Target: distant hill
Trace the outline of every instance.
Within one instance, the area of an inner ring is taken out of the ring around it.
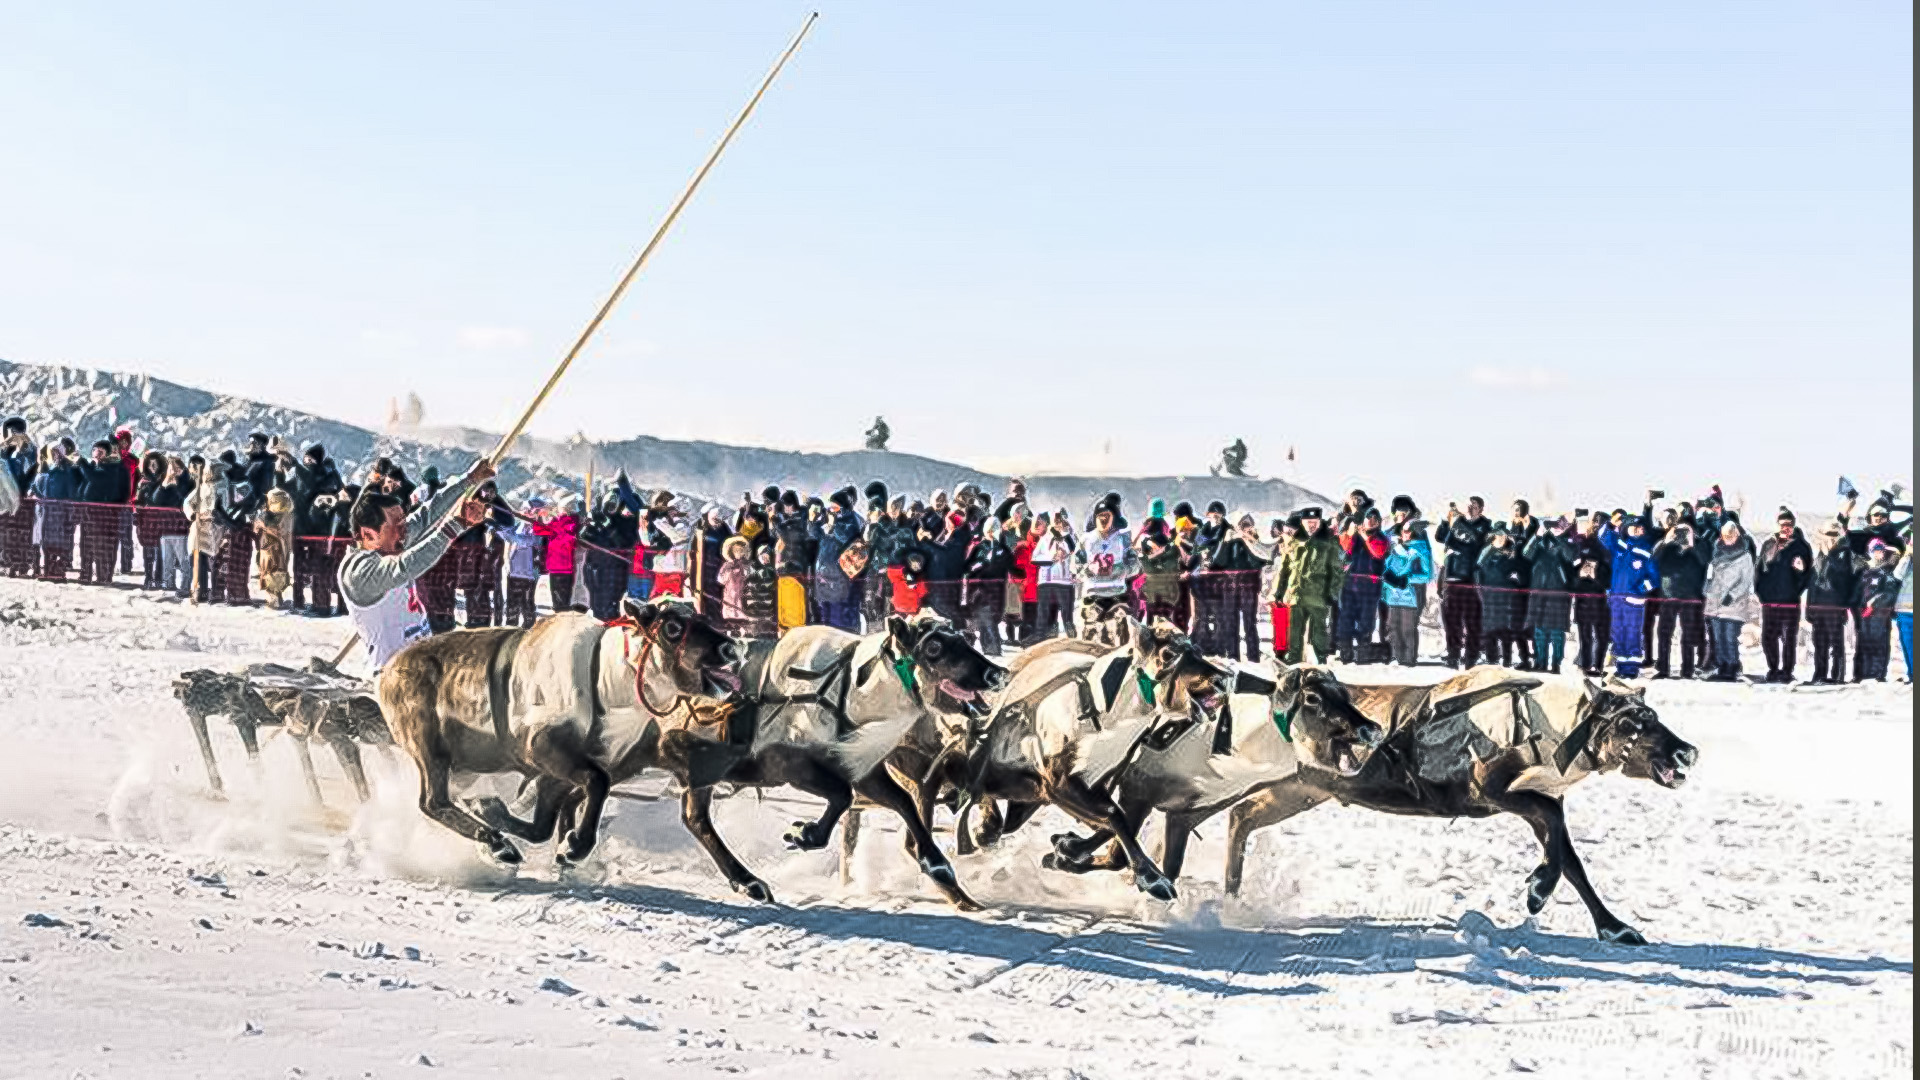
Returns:
[[[454,473],[497,442],[499,435],[468,428],[424,427],[392,435],[278,406],[191,388],[143,375],[0,361],[0,411],[26,417],[36,438],[69,434],[88,443],[109,433],[113,420],[130,426],[152,447],[202,452],[240,445],[254,429],[280,435],[299,445],[320,441],[350,477],[380,455],[390,456],[413,474],[425,463]],[[519,497],[544,489],[580,490],[590,461],[602,480],[623,468],[636,484],[734,504],[741,494],[775,483],[804,492],[822,492],[879,478],[895,492],[919,497],[969,481],[994,495],[1004,490],[1008,477],[918,455],[861,450],[821,454],[642,436],[617,442],[521,438],[501,470],[504,490]],[[1284,481],[1212,477],[1123,477],[1028,475],[1030,498],[1041,510],[1063,505],[1079,513],[1106,491],[1119,491],[1131,518],[1141,517],[1151,497],[1192,501],[1198,508],[1217,498],[1235,509],[1278,514],[1312,503],[1329,505],[1328,498]]]

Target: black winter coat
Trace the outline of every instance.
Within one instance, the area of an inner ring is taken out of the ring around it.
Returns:
[[[1667,599],[1697,601],[1703,599],[1706,574],[1712,555],[1712,543],[1703,543],[1696,539],[1689,545],[1683,547],[1675,536],[1670,535],[1654,547],[1653,552],[1661,583],[1661,596]]]
[[[77,466],[81,474],[81,488],[80,501],[85,502],[121,505],[128,503],[130,493],[128,489],[129,478],[124,465],[118,457],[112,457],[103,465],[88,461],[79,462]]]
[[[1451,582],[1472,583],[1476,580],[1480,554],[1485,549],[1493,521],[1484,516],[1476,520],[1470,520],[1463,516],[1450,523],[1442,521],[1435,532],[1435,540],[1444,546],[1447,552],[1442,569],[1444,580]]]
[[[1611,554],[1596,536],[1581,535],[1573,540],[1576,553],[1569,589],[1574,594],[1603,594],[1607,592],[1611,579]]]
[[[1859,595],[1859,564],[1843,538],[1824,554],[1815,557],[1805,596],[1811,616],[1814,608],[1853,608],[1857,606]]]
[[[264,506],[267,493],[275,486],[275,457],[270,453],[263,451],[249,454],[244,463],[244,479],[250,486],[246,508],[251,512],[257,511]]]
[[[1763,604],[1797,604],[1811,577],[1813,561],[1813,553],[1801,530],[1796,527],[1790,539],[1783,542],[1777,535],[1769,537],[1762,543],[1755,569],[1755,594]],[[1793,565],[1797,559],[1800,565],[1799,570]]]
[[[1528,563],[1529,575],[1525,623],[1528,628],[1565,632],[1570,626],[1571,595],[1570,588],[1574,563],[1578,556],[1578,550],[1570,538],[1541,531],[1532,536],[1523,551]]]
[[[1476,583],[1480,586],[1483,631],[1504,632],[1518,630],[1522,626],[1525,608],[1521,591],[1529,585],[1525,565],[1510,544],[1504,548],[1488,545],[1481,553],[1477,569]]]
[[[307,536],[327,535],[331,522],[331,513],[316,514],[313,507],[314,501],[321,495],[338,495],[343,489],[344,483],[332,459],[327,459],[317,466],[309,466],[304,459],[294,469],[290,491],[294,504],[294,530],[296,535]]]

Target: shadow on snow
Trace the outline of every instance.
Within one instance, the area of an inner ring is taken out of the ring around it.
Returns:
[[[1420,961],[1472,960],[1465,971],[1425,968],[1444,976],[1518,989],[1510,976],[1524,976],[1529,990],[1554,990],[1556,981],[1632,982],[1766,998],[1787,996],[1775,983],[1859,985],[1876,973],[1912,974],[1912,962],[1875,957],[1851,959],[1744,946],[1663,944],[1632,948],[1521,927],[1502,929],[1480,912],[1468,912],[1454,925],[1394,923],[1361,918],[1309,921],[1291,927],[1260,929],[1155,927],[1110,919],[1093,932],[1058,931],[949,913],[879,911],[828,906],[793,907],[736,903],[642,885],[587,886],[522,879],[501,895],[545,895],[589,902],[612,901],[647,913],[693,917],[730,924],[725,936],[769,924],[839,940],[865,939],[999,961],[983,975],[957,981],[950,989],[967,990],[1021,967],[1052,967],[1122,979],[1149,981],[1214,996],[1288,996],[1320,993],[1326,989],[1309,981],[1277,985],[1238,984],[1237,979],[1277,976],[1305,979],[1318,975],[1359,976],[1408,972]],[[1712,976],[1756,980],[1760,985],[1726,981]],[[1001,907],[1000,915],[1019,914],[1019,907]]]

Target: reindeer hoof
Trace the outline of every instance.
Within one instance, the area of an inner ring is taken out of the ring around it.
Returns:
[[[522,861],[522,856],[516,847],[506,837],[500,837],[486,847],[487,855],[498,863],[509,866],[518,866]]]
[[[1164,902],[1170,902],[1176,899],[1177,894],[1173,882],[1164,876],[1160,876],[1149,878],[1144,876],[1136,879],[1137,886],[1144,892],[1155,899]]]
[[[1043,869],[1079,874],[1087,872],[1090,868],[1087,860],[1076,860],[1057,852],[1050,852],[1041,859],[1041,865]]]
[[[592,842],[584,840],[576,830],[567,834],[556,853],[556,862],[563,866],[571,866],[585,861],[592,852]]]
[[[1647,940],[1637,929],[1623,923],[1617,926],[1600,930],[1598,936],[1602,941],[1614,944],[1630,946],[1644,946],[1648,944]]]
[[[770,904],[774,902],[774,896],[769,886],[756,878],[743,883],[736,883],[734,888],[756,902]]]
[[[1550,874],[1548,867],[1542,865],[1529,876],[1526,901],[1529,914],[1538,915],[1543,909],[1558,883],[1558,874]]]
[[[817,823],[796,821],[784,837],[786,844],[791,848],[798,850],[818,850],[826,845],[828,837],[816,835],[815,827]]]

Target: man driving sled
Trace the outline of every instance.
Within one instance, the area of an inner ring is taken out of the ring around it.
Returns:
[[[377,673],[408,644],[430,633],[425,607],[417,595],[414,582],[437,562],[461,532],[484,521],[489,507],[471,498],[479,486],[496,475],[491,463],[482,459],[459,481],[447,486],[409,516],[400,498],[368,487],[353,505],[350,520],[356,545],[343,556],[338,571],[338,585],[352,624],[367,648],[373,673]]]

